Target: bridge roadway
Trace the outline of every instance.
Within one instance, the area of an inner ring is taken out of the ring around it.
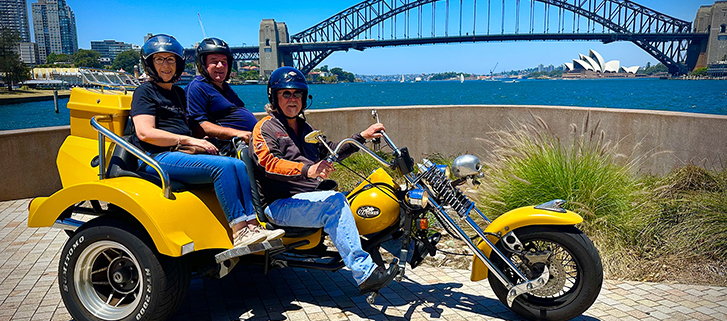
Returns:
[[[364,297],[359,294],[348,270],[333,273],[292,268],[272,271],[268,276],[264,275],[259,267],[240,266],[222,280],[193,278],[190,293],[171,320],[466,320],[518,320],[518,317],[497,300],[486,281],[476,283],[469,281],[469,271],[425,266],[409,271],[403,283],[394,283],[379,296],[373,306],[367,304]],[[61,248],[68,237],[63,231],[49,228],[33,229],[27,227],[28,199],[0,202],[0,321],[17,320],[67,321],[72,320],[61,300],[57,282],[57,266]],[[727,287],[715,287],[606,280],[595,304],[577,320],[727,320]]]

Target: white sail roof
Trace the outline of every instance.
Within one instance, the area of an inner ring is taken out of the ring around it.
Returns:
[[[602,56],[597,52],[595,50],[589,49],[589,56],[595,60],[598,64],[600,66],[600,70],[603,72],[605,72],[606,63]]]

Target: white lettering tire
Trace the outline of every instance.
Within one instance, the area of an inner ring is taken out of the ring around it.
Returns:
[[[99,217],[85,224],[66,242],[61,254],[58,277],[62,298],[69,313],[77,320],[165,320],[176,310],[189,288],[190,274],[187,266],[182,258],[172,258],[157,253],[150,238],[133,224],[120,221],[105,217]]]

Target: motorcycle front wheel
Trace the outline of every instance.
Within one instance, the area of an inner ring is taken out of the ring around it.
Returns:
[[[567,320],[577,317],[588,309],[598,297],[603,281],[603,270],[601,261],[597,251],[593,244],[582,231],[573,226],[527,226],[513,231],[523,245],[522,253],[515,253],[505,250],[501,241],[496,244],[500,251],[506,256],[531,280],[541,275],[546,264],[551,276],[544,287],[518,296],[513,302],[511,310],[524,318],[531,320]],[[506,305],[508,290],[491,271],[488,280],[498,299]],[[522,282],[510,268],[496,255],[491,255],[491,261],[497,266],[514,285]]]

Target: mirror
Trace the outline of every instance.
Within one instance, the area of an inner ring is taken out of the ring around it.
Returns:
[[[319,142],[320,142],[319,137],[319,136],[323,136],[323,131],[319,130],[315,130],[306,135],[304,139],[306,143],[315,144]]]
[[[372,117],[373,118],[375,119],[377,123],[380,123],[378,114],[376,110],[373,110],[371,111]]]

